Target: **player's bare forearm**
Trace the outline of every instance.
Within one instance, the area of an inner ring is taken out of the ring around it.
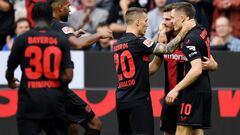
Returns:
[[[71,68],[68,68],[64,69],[64,70],[61,76],[61,82],[63,85],[67,85],[72,81],[73,77],[73,69]]]
[[[149,63],[149,74],[150,76],[156,73],[161,66],[162,62],[162,59],[157,56],[154,56],[153,60]]]
[[[7,69],[5,75],[6,80],[9,82],[13,80],[14,78],[14,71],[9,71],[11,70]]]
[[[8,82],[9,89],[10,88],[14,89],[20,86],[19,83],[16,83],[20,81],[19,80],[15,78],[14,77],[14,69],[13,71],[8,69],[6,71],[6,75],[5,76]]]
[[[179,36],[177,36],[167,44],[159,43],[157,44],[153,52],[155,54],[163,54],[174,53],[172,52],[178,48],[180,41],[181,43],[182,38]]]
[[[182,81],[179,82],[174,88],[175,90],[180,91],[187,87],[198,79],[198,77],[202,74],[202,70],[201,59],[199,58],[197,59],[196,59],[192,61],[191,62],[191,66],[192,66],[191,68]]]
[[[157,44],[154,50],[154,54],[164,54],[173,53],[178,47],[180,43],[186,35],[188,31],[189,30],[182,29],[175,38],[170,41],[169,43],[165,44],[161,43]]]
[[[71,48],[72,47],[76,49],[80,49],[85,48],[91,45],[99,40],[101,36],[98,34],[92,34],[94,35],[85,36],[77,38],[78,37],[72,36],[70,37],[69,40],[71,44]]]

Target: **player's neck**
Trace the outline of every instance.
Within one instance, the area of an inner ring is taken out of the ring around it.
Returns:
[[[140,36],[138,31],[137,28],[133,27],[127,27],[126,32],[127,33],[131,33],[135,35],[137,37],[139,37]]]
[[[36,22],[35,28],[36,27],[48,27],[49,26],[47,22],[45,21],[40,21]]]

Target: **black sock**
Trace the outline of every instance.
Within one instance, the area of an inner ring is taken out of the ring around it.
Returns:
[[[85,135],[100,135],[100,131],[96,129],[92,129],[88,128],[88,130],[87,128],[84,134]]]

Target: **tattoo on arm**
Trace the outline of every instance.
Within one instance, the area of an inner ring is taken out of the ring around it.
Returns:
[[[173,51],[175,51],[178,47],[183,38],[185,37],[188,31],[186,31],[182,29],[177,36],[173,39],[167,44],[163,44],[161,43],[156,45],[156,46],[153,53],[156,54],[162,54],[169,53],[173,53]]]
[[[155,49],[154,50],[154,54],[160,54],[171,53],[178,48],[180,42],[181,42],[182,39],[179,35],[177,36],[167,44],[163,44],[161,43],[156,45]]]

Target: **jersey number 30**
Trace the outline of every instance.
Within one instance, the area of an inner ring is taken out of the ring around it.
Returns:
[[[33,80],[38,79],[44,74],[44,76],[48,79],[58,79],[59,77],[59,70],[61,59],[62,58],[61,51],[58,47],[54,46],[52,46],[46,47],[42,52],[42,49],[38,46],[29,46],[25,51],[24,57],[25,56],[26,58],[30,58],[29,65],[31,66],[25,69],[25,71],[26,77]]]

